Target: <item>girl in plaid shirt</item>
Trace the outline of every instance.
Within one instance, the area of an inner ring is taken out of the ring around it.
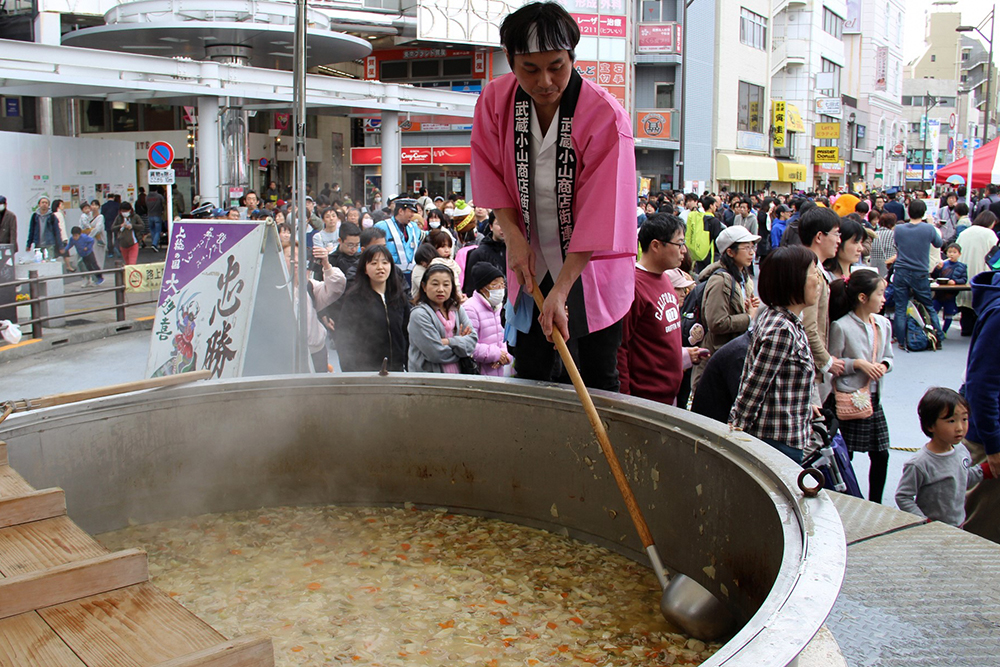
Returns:
[[[729,417],[730,427],[744,431],[771,445],[798,463],[802,461],[803,451],[810,438],[813,412],[811,393],[815,372],[813,359],[806,334],[801,322],[802,310],[818,301],[820,289],[815,255],[805,247],[796,245],[777,248],[767,255],[761,264],[758,291],[761,301],[767,305],[754,323],[750,346],[745,360],[739,392]]]

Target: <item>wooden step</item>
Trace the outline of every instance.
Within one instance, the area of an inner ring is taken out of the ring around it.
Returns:
[[[213,647],[164,662],[157,665],[159,667],[274,667],[274,655],[273,648],[270,638],[265,635],[249,635],[224,642]]]
[[[35,611],[0,620],[0,665],[14,667],[87,667],[80,659]]]
[[[66,514],[66,508],[64,492],[57,488],[32,491],[19,495],[0,498],[0,528],[47,519]]]
[[[34,488],[30,485],[12,468],[8,465],[0,465],[0,498],[12,496],[19,496],[34,491]]]
[[[66,515],[0,529],[0,578],[15,576],[73,562],[103,555],[110,552],[80,528]]]
[[[0,440],[0,466],[8,466],[7,446],[6,442]]]
[[[145,551],[132,549],[107,554],[10,577],[0,580],[0,619],[125,587],[149,580]]]
[[[86,664],[113,667],[146,667],[215,647],[227,639],[152,584],[144,583],[40,610],[39,615]]]

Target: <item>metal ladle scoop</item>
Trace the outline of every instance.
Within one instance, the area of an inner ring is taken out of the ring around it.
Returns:
[[[565,366],[618,486],[663,592],[660,601],[660,610],[666,620],[695,638],[705,641],[714,641],[728,634],[733,628],[734,618],[730,610],[706,589],[692,579],[681,574],[676,574],[668,581],[662,562],[659,556],[652,536],[594,404],[560,331],[553,327],[551,337]],[[540,313],[543,307],[543,299],[533,276],[531,282],[532,294]]]

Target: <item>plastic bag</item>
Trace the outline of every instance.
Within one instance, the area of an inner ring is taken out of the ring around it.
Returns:
[[[12,345],[16,345],[21,341],[22,333],[17,325],[7,320],[0,320],[0,334],[5,341]]]

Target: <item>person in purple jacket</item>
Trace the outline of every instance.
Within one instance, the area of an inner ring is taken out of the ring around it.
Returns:
[[[505,279],[498,267],[487,261],[482,261],[473,266],[467,282],[474,290],[470,298],[464,303],[464,307],[478,338],[472,357],[478,364],[481,375],[501,377],[510,375],[510,367],[514,359],[504,342],[504,328],[501,322],[499,310],[504,301],[505,293]]]
[[[1000,271],[978,273],[972,280],[973,307],[977,315],[977,321],[973,331],[967,363],[964,393],[970,407],[969,426],[965,442],[975,463],[988,462],[994,476],[1000,476],[1000,356],[995,349],[1000,336]],[[979,485],[970,491],[966,500],[966,530],[1000,544],[1000,485]]]

